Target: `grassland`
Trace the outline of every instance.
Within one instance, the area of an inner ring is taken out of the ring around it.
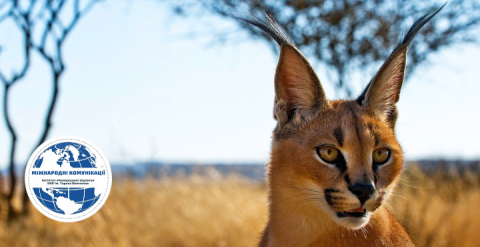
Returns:
[[[0,246],[233,246],[252,246],[256,244],[267,219],[267,191],[262,183],[251,181],[234,176],[222,177],[214,177],[193,175],[186,178],[174,178],[134,180],[130,179],[116,179],[108,200],[104,206],[98,213],[86,220],[76,223],[61,223],[48,219],[32,208],[32,214],[27,218],[9,223],[0,222]],[[480,204],[479,174],[471,172],[455,173],[438,172],[427,176],[413,165],[403,175],[397,194],[389,206],[407,229],[418,246],[480,246],[480,215],[476,211]]]

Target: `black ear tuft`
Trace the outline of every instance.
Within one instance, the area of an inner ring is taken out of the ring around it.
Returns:
[[[441,6],[435,10],[434,6],[429,12],[418,19],[414,22],[407,33],[402,41],[397,47],[396,49],[405,44],[407,44],[407,45],[412,41],[414,37],[423,26],[427,23],[437,14],[444,8],[447,3],[446,3]]]
[[[433,18],[436,14],[442,10],[447,3],[444,4],[438,8],[433,7],[430,11],[415,21],[409,29],[408,31],[402,40],[393,51],[387,61],[391,60],[392,55],[396,53],[399,49],[405,46],[408,46],[420,29]],[[360,96],[356,100],[359,105],[363,105],[363,102],[372,82],[373,81],[370,81]]]
[[[290,38],[285,32],[283,28],[278,24],[272,14],[265,10],[265,21],[259,18],[251,15],[247,17],[243,17],[232,15],[230,16],[236,19],[243,21],[259,28],[267,34],[276,41],[279,46],[284,44],[288,44],[294,46],[293,42]]]
[[[272,15],[265,11],[265,17],[261,19],[253,16],[245,17],[231,16],[247,23],[258,27],[276,41],[280,48],[280,55],[276,70],[275,81],[275,90],[274,117],[277,121],[277,127],[274,133],[278,133],[285,129],[297,129],[302,125],[311,120],[328,104],[324,91],[318,78],[313,68],[305,57],[295,46],[292,41],[286,34],[282,27],[277,23]]]

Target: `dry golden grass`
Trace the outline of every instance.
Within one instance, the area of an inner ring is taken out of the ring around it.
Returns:
[[[394,213],[407,230],[417,246],[433,246],[437,247],[448,246],[480,246],[480,215],[476,212],[480,204],[480,191],[479,174],[471,172],[467,172],[463,174],[439,172],[427,176],[423,173],[415,166],[412,166],[403,174],[401,183],[396,193],[398,195],[393,199],[391,203]]]
[[[126,179],[115,180],[109,199],[101,210],[89,219],[76,223],[61,223],[48,219],[32,207],[32,214],[29,218],[8,224],[0,222],[0,246],[255,246],[267,219],[267,195],[265,185],[232,176],[220,179],[193,176],[188,178],[170,178],[159,180],[148,179],[141,181]],[[480,200],[480,189],[477,175],[463,176],[447,176],[440,174],[426,176],[413,166],[404,174],[396,196],[391,205],[396,215],[408,230],[417,246],[479,246],[480,234],[480,215],[476,213]]]
[[[127,179],[114,181],[110,196],[102,209],[93,216],[83,221],[76,223],[62,223],[54,221],[44,216],[32,207],[33,216],[23,221],[1,226],[0,238],[4,245],[11,246],[255,246],[267,217],[267,200],[264,185],[250,182],[233,177],[219,180],[195,176],[185,179],[164,179],[160,181],[149,179],[142,181],[136,181]]]

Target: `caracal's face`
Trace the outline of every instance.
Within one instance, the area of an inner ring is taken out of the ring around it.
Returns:
[[[309,205],[316,210],[327,215],[335,222],[344,227],[354,229],[361,228],[367,224],[371,216],[391,195],[397,179],[402,169],[403,158],[401,148],[394,135],[394,129],[381,120],[370,115],[355,101],[331,101],[321,112],[318,116],[297,132],[283,139],[274,141],[272,149],[272,162],[279,164],[289,177],[285,178],[300,196],[298,201]]]
[[[295,46],[271,15],[266,15],[267,21],[263,21],[256,18],[240,18],[247,23],[257,26],[268,34],[279,44],[280,54],[274,79],[275,83],[274,118],[278,121],[274,132],[270,165],[268,171],[270,194],[270,220],[280,224],[287,224],[292,217],[299,216],[302,226],[317,224],[312,229],[319,229],[318,224],[325,224],[323,230],[331,226],[329,219],[346,228],[355,229],[363,227],[392,194],[403,165],[402,150],[395,137],[395,125],[398,114],[396,105],[399,100],[405,73],[408,46],[417,32],[444,7],[440,7],[416,20],[400,43],[390,55],[357,99],[348,101],[343,100],[329,101],[314,70],[306,58]]]

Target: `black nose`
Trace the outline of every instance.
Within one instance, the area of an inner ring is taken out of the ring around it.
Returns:
[[[369,199],[376,190],[373,184],[355,183],[353,186],[349,187],[349,189],[352,193],[356,195],[360,201],[362,205]]]

